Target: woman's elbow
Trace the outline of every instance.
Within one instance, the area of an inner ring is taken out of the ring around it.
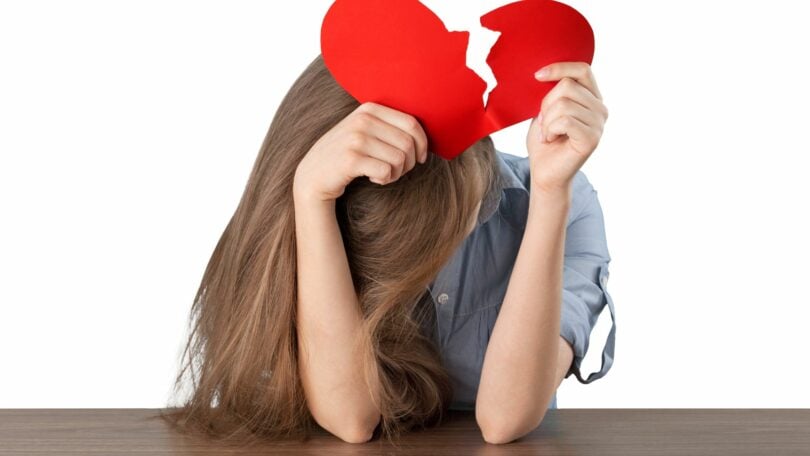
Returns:
[[[507,420],[498,420],[491,423],[482,424],[480,421],[479,426],[483,438],[487,443],[494,444],[503,444],[512,442],[530,433],[540,426],[545,415],[544,413],[538,420],[532,420],[528,423],[524,422],[510,422]]]
[[[362,428],[355,429],[351,429],[334,434],[342,440],[347,443],[364,443],[368,442],[373,434],[373,429],[370,430]]]
[[[371,427],[364,423],[348,423],[348,424],[330,431],[331,433],[345,442],[350,443],[365,443],[369,441],[373,435],[375,430],[376,430],[377,424]]]

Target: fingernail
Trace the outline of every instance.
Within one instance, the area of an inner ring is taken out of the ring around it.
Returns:
[[[549,72],[550,71],[546,68],[542,68],[542,69],[536,72],[535,75],[536,78],[542,78],[547,76]]]

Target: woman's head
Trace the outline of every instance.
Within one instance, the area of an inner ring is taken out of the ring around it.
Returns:
[[[174,391],[179,393],[187,376],[192,382],[190,396],[173,412],[162,415],[179,430],[220,438],[281,438],[307,435],[315,423],[307,408],[297,368],[296,313],[296,246],[292,186],[297,165],[317,139],[360,105],[356,100],[338,85],[318,55],[293,84],[276,111],[238,205],[211,255],[192,305],[189,333]],[[336,212],[364,320],[362,336],[367,355],[366,374],[379,378],[382,392],[377,400],[382,414],[383,435],[396,437],[401,431],[438,423],[452,398],[452,386],[431,338],[420,330],[420,319],[428,309],[426,288],[474,226],[484,193],[501,190],[494,145],[488,136],[451,161],[430,153],[427,160],[388,185],[379,185],[364,177],[353,180],[336,203]]]

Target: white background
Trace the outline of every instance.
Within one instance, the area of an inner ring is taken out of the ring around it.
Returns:
[[[0,407],[164,407],[186,333],[189,308],[209,255],[236,206],[271,118],[287,89],[319,51],[320,23],[330,1],[298,2],[88,2],[3,1],[0,5],[0,218]],[[607,376],[587,386],[568,378],[558,392],[559,407],[810,407],[807,385],[810,250],[807,188],[808,30],[801,2],[617,1],[569,2],[588,18],[597,36],[593,70],[611,115],[600,145],[583,169],[600,195],[612,258],[609,290],[616,304],[618,329],[615,364]],[[429,2],[450,26],[473,27],[473,42],[487,42],[486,31],[476,27],[479,15],[504,1],[434,1]],[[499,150],[525,156],[526,121],[494,135]],[[597,370],[610,319],[605,311],[594,332],[584,374]],[[471,52],[471,60],[483,61],[487,48]]]

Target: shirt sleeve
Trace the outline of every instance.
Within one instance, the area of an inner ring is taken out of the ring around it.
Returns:
[[[581,190],[576,193],[576,197],[581,199],[582,205],[571,205],[572,209],[579,206],[577,213],[567,226],[566,233],[561,314],[561,336],[573,345],[574,359],[565,379],[573,373],[580,383],[586,384],[604,376],[613,365],[616,330],[614,305],[611,297],[607,290],[608,266],[611,260],[607,246],[603,215],[596,191],[582,174],[585,184]],[[591,373],[585,380],[580,371],[582,362],[588,349],[590,336],[598,318],[605,306],[609,309],[612,325],[602,353],[602,363],[600,371]]]

